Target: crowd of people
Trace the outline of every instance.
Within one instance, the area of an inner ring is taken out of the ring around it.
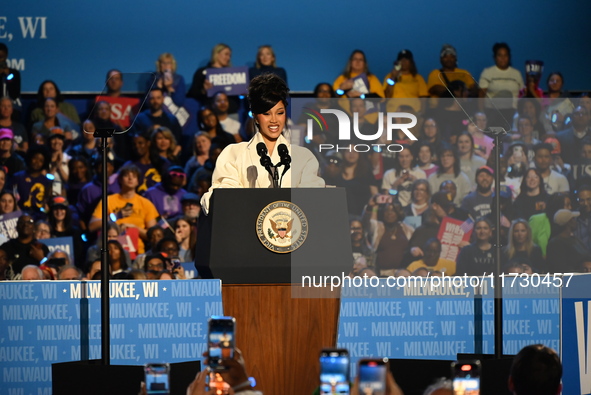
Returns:
[[[401,149],[360,151],[340,146],[331,117],[327,116],[328,127],[317,131],[304,144],[320,163],[320,175],[327,185],[346,188],[349,211],[354,264],[352,274],[402,275],[417,274],[482,274],[494,271],[495,216],[501,217],[504,271],[517,273],[584,272],[591,270],[591,99],[588,94],[573,98],[565,89],[561,72],[548,73],[545,93],[541,88],[541,61],[526,65],[526,76],[511,65],[511,49],[505,42],[493,45],[494,65],[482,71],[479,78],[457,67],[458,54],[453,46],[445,44],[439,53],[441,68],[431,71],[426,80],[420,75],[411,50],[399,51],[392,69],[382,81],[371,73],[363,50],[354,50],[336,81],[317,83],[309,107],[318,111],[336,105],[350,114],[357,113],[357,129],[366,135],[378,128],[376,111],[412,113],[419,122],[411,130],[417,140],[398,130],[387,143],[395,143]],[[67,101],[54,80],[40,83],[36,103],[28,112],[20,111],[20,72],[8,67],[0,71],[12,78],[3,78],[0,108],[0,215],[20,213],[13,233],[0,235],[0,278],[97,278],[96,267],[100,254],[102,166],[103,151],[107,157],[109,232],[109,254],[113,278],[184,278],[180,263],[193,261],[202,196],[208,192],[220,153],[228,146],[255,138],[256,126],[239,97],[220,92],[209,95],[212,86],[205,76],[207,69],[231,66],[231,47],[222,43],[213,48],[208,66],[196,70],[189,88],[177,71],[175,56],[164,52],[156,61],[156,82],[129,133],[109,139],[108,148],[104,151],[92,132],[102,128],[126,129],[113,114],[111,100],[123,97],[124,74],[115,69],[107,71],[106,91],[97,101],[88,118]],[[250,78],[270,72],[287,81],[287,71],[278,66],[272,46],[260,46]],[[508,131],[500,151],[501,186],[494,186],[496,152],[492,138],[482,132],[499,124]],[[470,238],[442,240],[439,231],[446,218],[461,222]],[[185,101],[198,101],[197,131],[183,129]],[[49,251],[40,240],[55,237],[72,237],[73,251]],[[306,127],[306,116],[292,113],[291,128]],[[495,193],[500,194],[501,212],[496,214],[492,204]],[[0,43],[0,60],[8,58],[8,47]],[[322,150],[328,143],[337,149]]]

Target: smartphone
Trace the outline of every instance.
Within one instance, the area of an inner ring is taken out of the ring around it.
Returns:
[[[232,359],[234,355],[235,341],[235,317],[219,316],[211,316],[208,322],[208,335],[209,367],[215,371],[226,370],[222,363],[223,360]]]
[[[56,269],[58,269],[66,264],[66,259],[64,258],[52,258],[48,260],[47,260],[45,264],[50,267],[52,267]]]
[[[349,376],[349,367],[350,361],[348,351],[345,349],[323,349],[320,354],[320,395],[326,395],[343,394],[350,395]]]
[[[181,261],[179,257],[172,257],[171,260],[171,271],[173,271],[181,267]]]
[[[358,369],[359,385],[359,390],[361,394],[368,395],[386,395],[386,380],[388,369],[388,358],[383,358],[381,359],[363,359],[359,361]]]
[[[481,364],[479,360],[474,360],[472,361],[458,361],[452,363],[453,391],[454,395],[480,395],[480,378]]]
[[[376,196],[375,200],[377,204],[387,204],[392,203],[393,199],[393,198],[391,195],[381,194],[377,196]]]
[[[149,363],[144,366],[145,376],[145,382],[146,386],[147,394],[170,394],[170,365],[167,363]]]

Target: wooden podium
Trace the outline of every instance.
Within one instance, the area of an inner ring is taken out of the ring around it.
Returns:
[[[319,384],[319,352],[323,347],[335,347],[337,335],[337,323],[339,311],[339,299],[335,298],[314,299],[292,298],[291,284],[276,284],[254,285],[222,285],[222,295],[225,314],[236,317],[236,329],[237,347],[241,349],[244,355],[248,374],[256,379],[257,383],[256,389],[268,394],[300,395],[311,394]]]
[[[200,256],[210,256],[209,265],[214,276],[222,279],[222,295],[225,315],[236,317],[236,345],[243,351],[248,373],[257,380],[257,389],[267,394],[310,395],[319,384],[319,353],[322,348],[336,346],[339,308],[339,294],[323,288],[301,288],[302,274],[319,275],[347,275],[352,266],[352,257],[345,191],[337,188],[318,189],[219,189],[214,192],[210,217],[211,247],[209,253]],[[255,225],[259,214],[269,204],[278,201],[288,201],[297,205],[306,215],[309,231],[306,241],[294,252],[281,254],[268,250],[258,239]]]

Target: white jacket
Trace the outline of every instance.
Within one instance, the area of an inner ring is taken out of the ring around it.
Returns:
[[[271,176],[260,163],[260,158],[257,152],[257,145],[263,141],[262,136],[257,132],[249,142],[244,142],[228,145],[218,157],[212,177],[212,185],[207,193],[201,199],[202,209],[207,215],[209,208],[209,201],[214,189],[219,188],[269,188],[272,184]],[[325,181],[318,176],[319,170],[319,165],[317,160],[309,150],[303,147],[292,145],[284,136],[280,134],[273,151],[270,155],[272,164],[280,163],[277,146],[284,143],[288,148],[292,160],[291,167],[285,174],[282,179],[283,167],[278,168],[282,188],[303,187],[325,187]]]

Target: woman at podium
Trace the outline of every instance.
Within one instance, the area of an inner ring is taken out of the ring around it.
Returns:
[[[256,132],[251,141],[228,145],[222,152],[217,160],[212,179],[212,185],[201,201],[203,210],[207,213],[209,208],[209,201],[215,188],[265,188],[324,187],[324,180],[318,176],[319,164],[313,154],[305,148],[291,144],[289,131],[286,127],[288,88],[285,82],[275,74],[267,73],[254,78],[249,87],[248,98]]]

